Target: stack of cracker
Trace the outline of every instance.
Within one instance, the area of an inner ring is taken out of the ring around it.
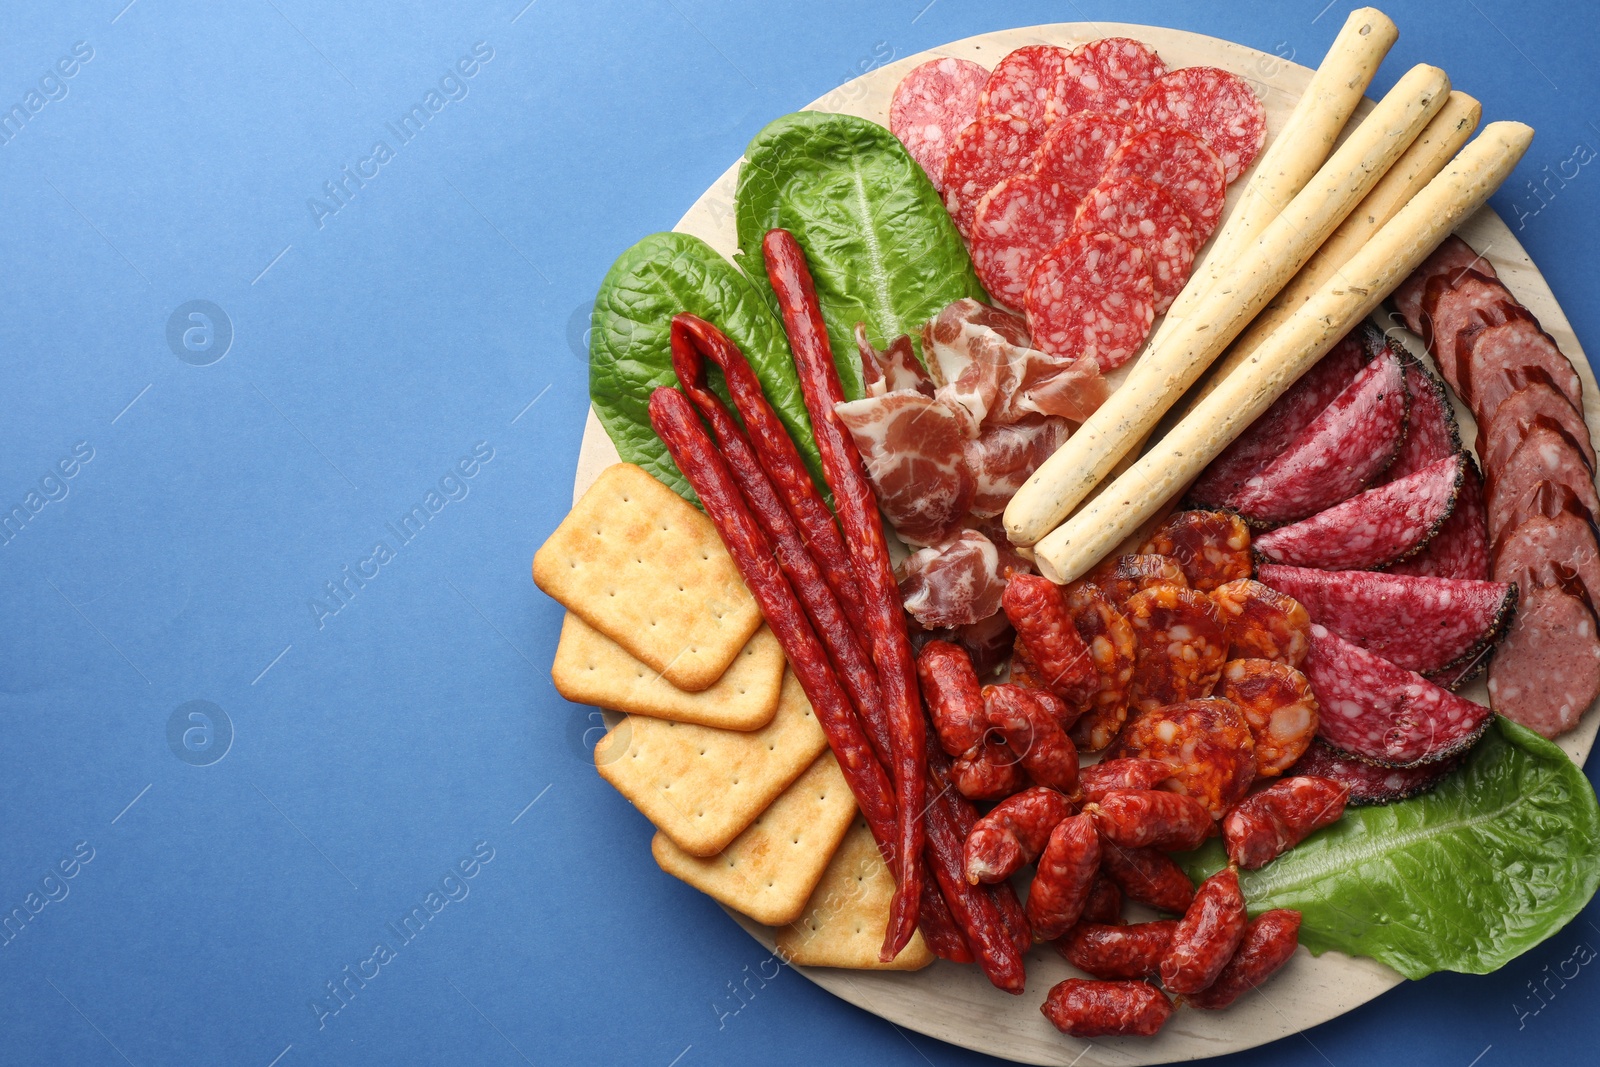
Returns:
[[[661,869],[776,931],[777,950],[793,964],[917,970],[934,959],[919,933],[890,965],[877,962],[895,886],[802,689],[711,524],[703,514],[636,465],[618,464],[605,470],[534,557],[533,580],[568,610],[551,673],[557,689],[569,700],[625,713],[594,749],[598,772],[656,825],[651,851]]]

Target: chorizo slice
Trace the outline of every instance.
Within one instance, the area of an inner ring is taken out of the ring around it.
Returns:
[[[1256,767],[1253,736],[1241,709],[1229,700],[1213,697],[1155,709],[1130,722],[1108,753],[1112,758],[1131,757],[1159,759],[1173,769],[1171,778],[1161,787],[1200,800],[1216,820],[1243,797],[1254,778]]]
[[[1226,583],[1210,593],[1223,619],[1228,642],[1228,658],[1233,659],[1253,658],[1271,660],[1297,668],[1309,653],[1311,619],[1305,606],[1291,596],[1253,579],[1245,578]]]
[[[1180,562],[1171,557],[1148,553],[1119,556],[1098,566],[1087,577],[1087,581],[1098,586],[1118,610],[1126,614],[1128,600],[1137,593],[1154,586],[1171,585],[1187,588],[1189,584]]]
[[[1137,652],[1137,642],[1131,624],[1099,587],[1090,582],[1078,582],[1066,588],[1064,595],[1069,613],[1080,636],[1087,646],[1095,668],[1097,687],[1089,694],[1071,731],[1072,740],[1082,749],[1095,752],[1109,744],[1126,719],[1129,693]]]
[[[1210,592],[1223,584],[1252,575],[1251,534],[1242,517],[1232,512],[1216,510],[1188,510],[1174,513],[1153,533],[1139,550],[1141,554],[1158,554],[1177,560],[1191,588]]]
[[[1196,590],[1163,584],[1140,592],[1129,598],[1126,614],[1136,637],[1137,650],[1130,690],[1130,705],[1139,712],[1209,696],[1219,679],[1228,654],[1228,641],[1219,609],[1210,597]]]
[[[1237,704],[1252,734],[1257,777],[1277,776],[1301,758],[1314,740],[1320,719],[1319,706],[1308,678],[1299,671],[1284,664],[1260,659],[1237,659],[1225,664],[1218,695]]]

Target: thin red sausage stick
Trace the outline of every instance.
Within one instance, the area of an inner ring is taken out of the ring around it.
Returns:
[[[683,390],[708,424],[751,513],[776,551],[782,567],[832,661],[870,736],[873,724],[882,717],[877,676],[852,622],[828,582],[792,517],[780,501],[774,485],[750,441],[716,394],[707,387],[701,337],[689,329],[688,315],[675,316],[670,333],[673,366]],[[739,365],[750,371],[743,355],[715,326],[694,319],[727,349],[718,363],[726,372]],[[879,757],[888,768],[889,753],[880,748]]]
[[[736,345],[711,323],[683,312],[673,318],[673,326],[694,336],[700,353],[719,367],[751,444],[807,544],[811,547],[831,588],[853,621],[864,617],[848,548],[829,508],[818,491],[792,439],[763,392],[761,383]],[[866,645],[865,634],[858,634]]]
[[[912,935],[920,895],[918,857],[922,854],[926,730],[902,602],[889,557],[874,496],[859,452],[833,407],[845,400],[811,276],[798,242],[789,232],[777,228],[764,235],[763,250],[768,277],[779,303],[823,465],[861,587],[864,623],[871,635],[872,650],[894,746],[894,780],[901,816],[900,879],[891,909],[891,959]]]
[[[676,389],[661,387],[652,392],[649,408],[652,426],[695,491],[783,650],[811,705],[859,805],[892,870],[896,865],[897,820],[890,782],[863,733],[856,712],[834,674],[825,651],[776,560],[769,543],[749,513],[728,467],[709,439],[688,399]],[[920,865],[914,856],[912,864],[900,866],[913,872],[915,904],[920,904]],[[891,961],[905,944],[889,952],[898,932],[891,921],[884,949]]]

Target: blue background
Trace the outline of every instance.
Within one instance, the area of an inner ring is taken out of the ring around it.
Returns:
[[[565,512],[587,398],[583,332],[596,283],[617,253],[644,233],[669,227],[763,124],[884,60],[999,27],[1096,18],[1175,25],[1316,64],[1348,7],[1242,0],[1225,3],[711,2],[314,3],[309,0],[73,0],[7,6],[0,18],[0,109],[21,102],[79,41],[93,53],[0,148],[3,394],[0,511],[62,491],[0,548],[5,653],[0,672],[0,914],[21,906],[80,841],[94,858],[45,884],[55,897],[0,949],[0,1062],[81,1064],[706,1063],[979,1063],[983,1058],[894,1027],[785,972],[740,1002],[730,993],[767,955],[706,898],[658,872],[648,851],[649,826],[589,766],[598,719],[557,697],[547,676],[561,612],[529,582],[530,555]],[[1453,0],[1387,4],[1403,32],[1374,89],[1421,60],[1440,64],[1495,117],[1537,126],[1535,147],[1496,203],[1541,266],[1582,338],[1600,337],[1594,283],[1600,187],[1589,168],[1539,201],[1525,184],[1584,146],[1599,148],[1593,14],[1572,3]],[[1233,1059],[1239,1063],[1432,1062],[1461,1065],[1588,1057],[1600,1036],[1596,967],[1535,1001],[1528,985],[1600,938],[1600,907],[1494,977],[1439,976],[1408,985],[1334,1022]],[[455,866],[492,850],[452,901],[338,1010],[322,1017],[311,1006]],[[481,42],[493,53],[409,143],[387,130]],[[476,446],[493,454],[406,545],[385,527],[424,498]],[[221,306],[234,335],[219,361],[220,334],[169,347],[168,318],[194,299]],[[382,539],[396,554],[319,625],[308,604]],[[395,151],[333,214],[307,207],[381,138]],[[199,755],[167,740],[175,708],[211,701],[211,742],[180,714]],[[81,441],[94,455],[67,479],[50,476]]]

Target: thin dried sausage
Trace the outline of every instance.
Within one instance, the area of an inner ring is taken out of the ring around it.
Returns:
[[[1068,817],[1056,825],[1042,854],[1026,902],[1026,916],[1037,940],[1055,940],[1077,923],[1088,900],[1099,868],[1101,847],[1095,820],[1085,814]]]
[[[1295,846],[1316,830],[1339,821],[1349,797],[1349,787],[1331,779],[1309,776],[1297,776],[1284,779],[1246,798],[1225,816],[1222,826],[1229,859],[1243,869],[1259,868]]]
[[[1158,1032],[1173,1010],[1171,1002],[1161,990],[1145,982],[1067,979],[1051,989],[1041,1010],[1052,1025],[1065,1034],[1081,1038],[1108,1036],[1152,1036]]]
[[[965,876],[970,884],[1000,882],[1039,857],[1056,825],[1073,814],[1073,804],[1063,793],[1046,787],[1036,786],[1008,798],[979,819],[967,838],[965,848]]]
[[[1196,993],[1211,985],[1235,953],[1244,935],[1247,919],[1244,900],[1236,871],[1225,867],[1202,883],[1189,907],[1175,929],[1171,947],[1159,966],[1161,981],[1168,991],[1184,995]]]

